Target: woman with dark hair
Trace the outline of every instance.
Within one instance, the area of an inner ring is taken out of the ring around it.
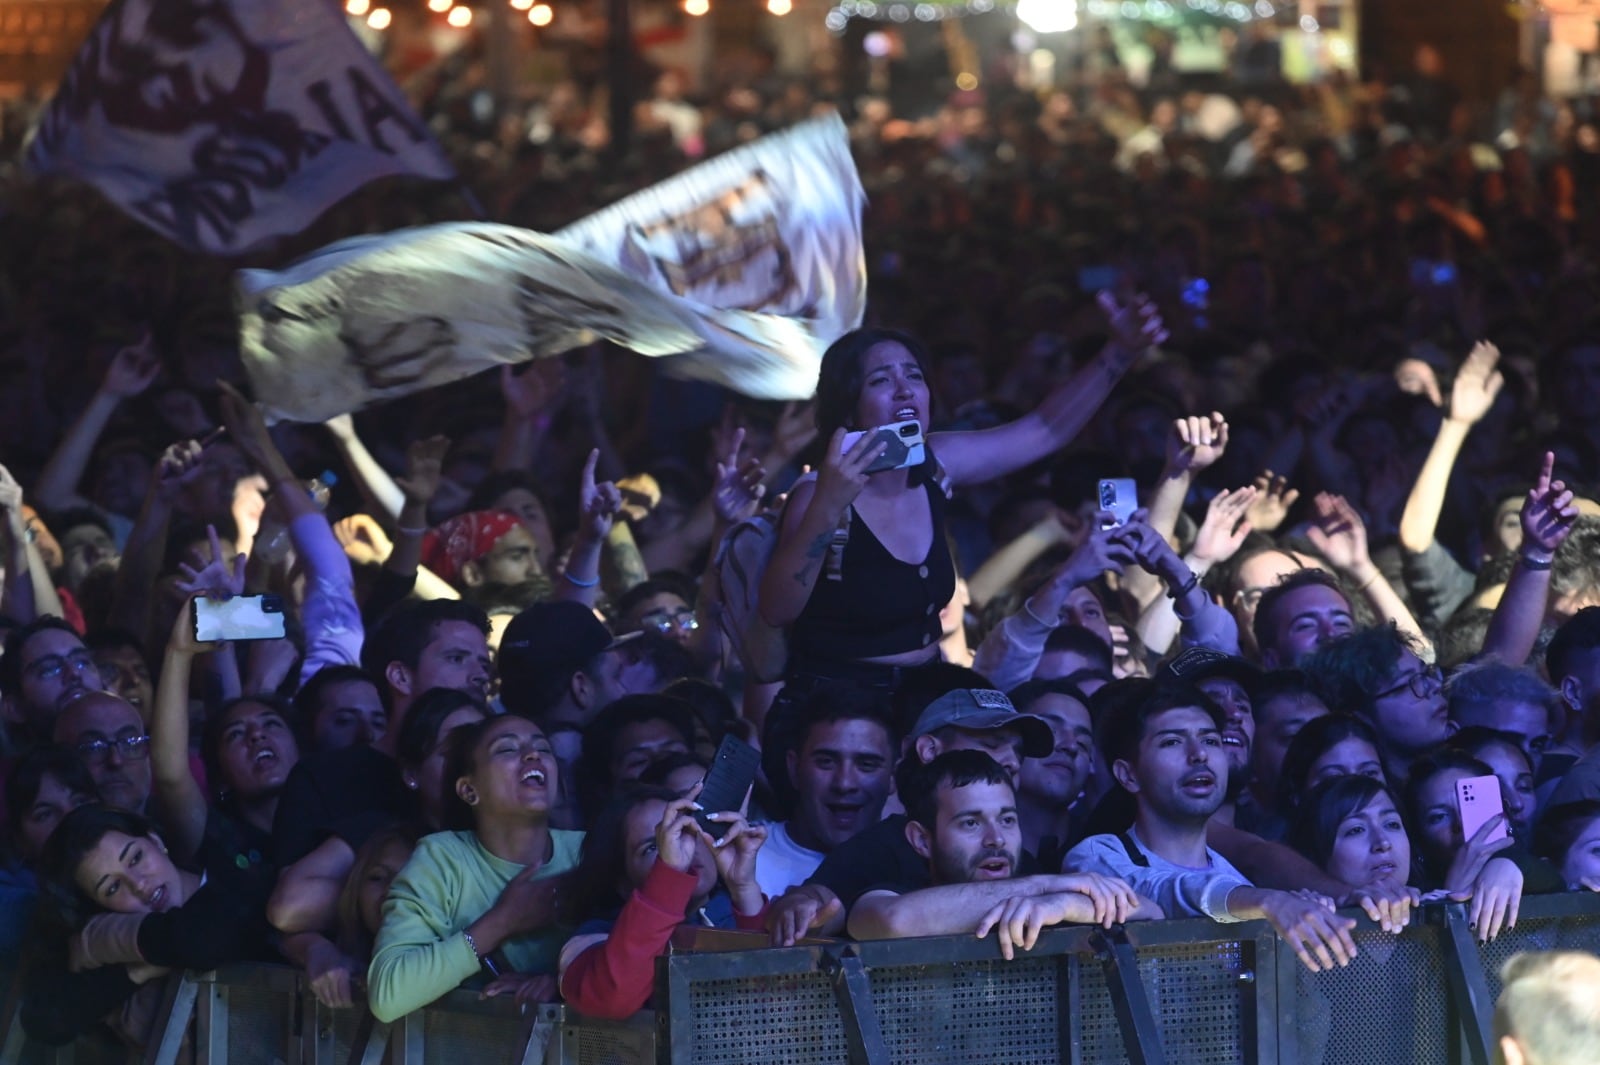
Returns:
[[[451,791],[446,782],[446,763],[451,737],[456,729],[483,721],[489,716],[488,708],[475,696],[455,689],[435,688],[423,693],[409,708],[397,740],[396,753],[405,787],[416,792],[423,825],[428,832],[444,829]]]
[[[451,733],[445,780],[453,781],[453,795],[446,808],[448,830],[424,837],[389,889],[368,975],[368,1002],[373,1015],[387,1022],[428,1004],[485,969],[496,978],[484,988],[485,995],[514,994],[522,1004],[552,999],[558,950],[568,930],[558,916],[559,876],[576,866],[583,833],[550,828],[549,815],[558,785],[555,755],[543,732],[528,720],[507,714],[461,726]]]
[[[1550,864],[1535,859],[1509,832],[1505,815],[1492,817],[1469,838],[1464,836],[1456,794],[1456,783],[1472,777],[1494,776],[1488,765],[1461,752],[1442,747],[1412,762],[1403,797],[1406,814],[1419,855],[1424,888],[1442,888],[1458,899],[1472,898],[1471,920],[1480,937],[1485,940],[1514,925],[1524,891],[1538,893],[1562,890],[1559,878]]]
[[[1346,775],[1359,775],[1387,784],[1378,749],[1376,735],[1366,721],[1348,714],[1328,714],[1307,722],[1291,741],[1286,749],[1279,777],[1278,805],[1280,814],[1289,817],[1311,789],[1329,780]]]
[[[654,958],[663,953],[677,925],[687,922],[713,927],[762,931],[766,901],[755,879],[756,856],[767,835],[765,826],[751,825],[737,812],[713,813],[708,818],[726,827],[720,840],[712,838],[695,819],[697,787],[682,795],[665,788],[636,786],[605,807],[585,843],[575,885],[595,914],[560,951],[560,988],[565,1001],[583,1015],[614,1019],[626,1018],[647,1005],[653,988]]]
[[[1481,726],[1472,726],[1458,730],[1447,742],[1447,747],[1464,753],[1488,765],[1500,782],[1504,812],[1512,835],[1518,839],[1527,840],[1531,831],[1537,802],[1534,784],[1535,769],[1519,735]]]
[[[809,689],[817,678],[853,679],[892,688],[900,670],[935,660],[942,632],[938,615],[955,593],[955,571],[943,526],[948,488],[996,479],[1055,453],[1072,439],[1138,355],[1166,336],[1153,306],[1141,299],[1121,309],[1105,294],[1100,301],[1111,317],[1112,339],[1103,352],[1023,418],[987,430],[929,434],[931,406],[923,344],[902,331],[861,329],[839,338],[823,356],[816,399],[816,426],[828,445],[817,476],[795,485],[782,518],[778,541],[762,579],[758,607],[765,623],[789,631],[788,683]],[[924,460],[912,468],[871,469],[889,447],[874,428],[915,421],[927,440]],[[864,434],[848,448],[845,439],[854,430]]]
[[[1533,837],[1533,853],[1556,866],[1568,890],[1600,891],[1600,800],[1580,800],[1551,807],[1541,817]]]
[[[271,871],[245,854],[212,853],[203,871],[184,869],[175,864],[152,822],[136,814],[95,803],[75,809],[62,820],[48,841],[39,864],[60,936],[28,973],[21,1015],[29,1036],[54,1045],[69,1042],[95,1023],[120,1008],[144,983],[173,969],[209,970],[228,962],[263,960],[271,955],[264,905],[272,882]]]
[[[191,670],[196,657],[225,646],[195,640],[191,599],[179,612],[167,644],[150,724],[152,769],[155,792],[173,850],[184,859],[208,860],[201,850],[211,846],[267,853],[279,794],[299,755],[286,704],[273,695],[246,696],[227,701],[207,718],[201,751],[217,801],[208,802],[189,766],[189,699]]]
[[[1332,877],[1355,887],[1379,887],[1409,892],[1413,906],[1421,901],[1419,891],[1407,887],[1413,875],[1410,841],[1394,795],[1380,779],[1354,774],[1334,777],[1314,787],[1296,809],[1287,842]]]

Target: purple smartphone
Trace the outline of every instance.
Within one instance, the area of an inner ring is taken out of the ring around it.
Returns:
[[[1455,784],[1457,803],[1461,820],[1463,840],[1470,840],[1485,823],[1504,812],[1500,781],[1496,776],[1488,775],[1461,779]],[[1508,833],[1506,824],[1503,819],[1501,824],[1485,842],[1491,842],[1504,838]]]

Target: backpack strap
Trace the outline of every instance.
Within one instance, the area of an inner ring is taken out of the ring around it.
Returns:
[[[1149,859],[1136,844],[1128,832],[1120,832],[1116,834],[1131,862],[1138,867],[1148,868],[1150,864]]]

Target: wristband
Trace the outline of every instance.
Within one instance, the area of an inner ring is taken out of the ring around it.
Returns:
[[[1198,586],[1201,576],[1191,570],[1188,578],[1181,587],[1175,589],[1169,588],[1167,594],[1175,602],[1188,594]]]
[[[586,589],[596,587],[599,583],[599,576],[586,580],[575,577],[570,571],[564,570],[562,575],[565,580],[577,587]]]
[[[496,976],[500,975],[499,970],[488,956],[479,951],[474,938],[469,930],[463,929],[461,934],[467,945],[474,955],[475,959],[480,966],[488,968],[491,973]]]
[[[1051,622],[1039,617],[1039,615],[1032,610],[1031,600],[1025,600],[1023,604],[1023,609],[1027,614],[1031,618],[1037,623],[1047,629],[1053,630],[1059,627],[1060,621]]]
[[[1553,558],[1539,559],[1524,553],[1519,556],[1520,565],[1523,569],[1533,571],[1547,571],[1551,569],[1553,564]]]

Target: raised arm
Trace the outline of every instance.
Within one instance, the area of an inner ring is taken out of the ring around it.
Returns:
[[[600,556],[622,504],[621,492],[611,480],[596,484],[596,468],[601,456],[599,448],[590,451],[581,475],[579,498],[579,527],[560,579],[556,581],[555,599],[576,601],[592,607],[598,598],[600,578]]]
[[[387,471],[371,454],[357,433],[351,415],[345,413],[327,421],[324,426],[333,438],[337,449],[354,475],[358,488],[371,505],[392,519],[400,516],[404,500],[401,489]]]
[[[1535,487],[1528,493],[1521,511],[1523,538],[1516,561],[1489,624],[1482,650],[1511,665],[1522,665],[1532,653],[1547,610],[1552,567],[1557,550],[1570,533],[1579,514],[1572,491],[1560,480],[1553,480],[1554,454],[1546,451]]]
[[[1054,510],[1042,520],[993,552],[968,579],[968,591],[974,606],[981,608],[1003,592],[1024,573],[1036,559],[1052,548],[1067,542],[1069,538],[1064,513]]]
[[[5,558],[5,585],[0,607],[9,617],[24,624],[46,614],[59,617],[63,615],[63,606],[36,545],[30,537],[24,512],[22,487],[4,467],[0,465],[0,510],[4,514],[5,538],[8,548]]]
[[[1357,589],[1380,619],[1394,622],[1401,631],[1417,641],[1425,659],[1432,661],[1433,648],[1403,601],[1373,561],[1368,551],[1365,525],[1358,511],[1341,496],[1323,493],[1315,499],[1316,511],[1313,523],[1307,530],[1307,537]]]
[[[150,592],[160,575],[174,501],[190,482],[204,475],[204,442],[189,440],[169,446],[158,460],[153,477],[123,551],[116,574],[111,623],[137,633],[143,643],[154,649],[166,634],[149,632]]]
[[[1503,385],[1503,377],[1495,368],[1501,353],[1492,343],[1479,342],[1468,355],[1452,386],[1449,409],[1404,507],[1399,526],[1399,537],[1402,548],[1414,554],[1424,551],[1433,543],[1451,472],[1470,428],[1486,415]]]
[[[98,441],[121,402],[143,393],[155,379],[162,366],[148,332],[139,342],[116,352],[100,385],[79,417],[51,454],[34,488],[34,497],[47,512],[92,504],[77,492]]]
[[[1168,337],[1155,306],[1142,295],[1125,306],[1119,306],[1110,292],[1102,292],[1098,299],[1109,320],[1111,340],[1099,354],[1050,395],[1035,410],[1010,423],[987,430],[932,434],[933,448],[953,484],[981,483],[1001,477],[1059,451],[1077,435],[1140,356]]]
[[[501,367],[499,379],[504,405],[503,418],[492,461],[494,471],[531,470],[539,447],[548,433],[556,401],[562,390],[565,365],[560,358],[543,358],[517,369],[507,365]]]
[[[1217,461],[1225,451],[1228,437],[1228,424],[1219,411],[1208,416],[1190,416],[1176,420],[1168,433],[1164,468],[1147,505],[1150,527],[1170,541],[1174,537],[1179,517],[1196,475]],[[1161,586],[1152,575],[1142,569],[1129,574],[1123,583],[1142,609],[1157,600]]]
[[[1225,562],[1235,554],[1252,529],[1246,514],[1258,494],[1254,485],[1232,491],[1225,491],[1212,498],[1189,553],[1181,560],[1189,572],[1201,580],[1211,568]],[[1147,649],[1156,655],[1165,654],[1177,637],[1184,620],[1176,613],[1176,599],[1170,596],[1156,596],[1143,611],[1137,623],[1137,630]],[[1192,623],[1200,616],[1201,604],[1196,600],[1189,605],[1195,610],[1186,617]],[[1201,639],[1202,646],[1212,646]],[[1236,625],[1233,638],[1237,642]]]
[[[208,804],[189,767],[189,692],[194,658],[199,654],[214,649],[214,645],[197,643],[193,634],[193,605],[198,596],[180,608],[165,650],[149,726],[151,767],[155,792],[164,815],[162,822],[170,846],[180,858],[190,859],[196,854],[203,838]],[[240,576],[244,572],[241,555]]]

